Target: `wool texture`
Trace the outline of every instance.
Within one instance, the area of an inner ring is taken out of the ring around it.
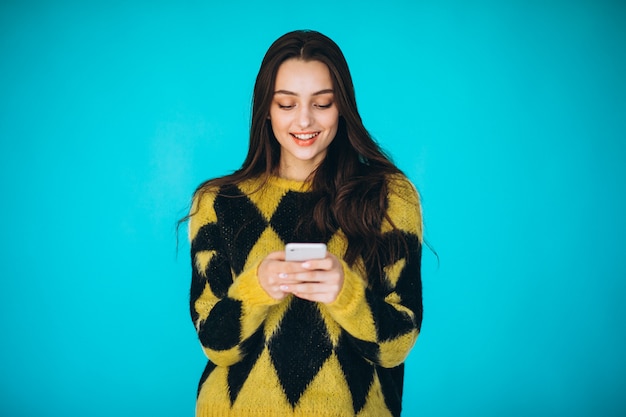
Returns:
[[[402,176],[388,178],[387,214],[391,221],[384,220],[381,226],[385,239],[403,250],[401,259],[384,264],[383,276],[369,276],[360,263],[350,266],[343,260],[348,242],[341,229],[328,236],[299,236],[297,227],[303,206],[314,203],[307,184],[273,177],[266,182],[256,179],[210,191],[194,199],[189,225],[192,267],[190,302],[191,317],[208,362],[199,382],[196,410],[197,417],[243,416],[250,417],[284,416],[371,417],[399,416],[401,411],[405,359],[413,346],[420,331],[422,318],[422,289],[421,280],[422,222],[418,195],[412,184]],[[326,242],[329,251],[341,260],[344,273],[344,284],[336,300],[328,304],[307,301],[291,295],[280,301],[271,298],[258,283],[257,268],[267,253],[282,250],[287,242]],[[400,234],[405,245],[397,245]]]

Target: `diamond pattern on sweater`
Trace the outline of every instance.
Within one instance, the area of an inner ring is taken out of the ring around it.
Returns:
[[[240,391],[250,372],[261,354],[264,346],[263,343],[263,331],[261,327],[252,336],[242,343],[241,347],[242,353],[244,356],[243,360],[230,367],[228,371],[228,383],[231,405],[234,403]]]
[[[199,383],[206,385],[199,415],[211,415],[218,406],[223,414],[243,409],[252,410],[256,401],[272,393],[272,406],[284,413],[309,410],[319,401],[323,408],[334,383],[341,386],[341,411],[336,415],[379,414],[399,416],[401,402],[403,367],[390,369],[375,365],[388,360],[390,347],[395,343],[406,344],[410,337],[405,335],[412,317],[402,312],[405,307],[416,312],[415,322],[421,322],[421,284],[419,278],[419,252],[411,253],[413,262],[388,258],[387,249],[395,247],[404,250],[421,251],[419,237],[408,231],[388,231],[384,236],[382,264],[387,266],[382,277],[371,264],[363,267],[369,271],[364,310],[371,313],[366,331],[353,335],[342,329],[325,307],[292,296],[271,307],[261,327],[251,331],[252,335],[241,341],[243,324],[249,326],[263,307],[230,298],[228,292],[235,278],[265,256],[268,251],[279,250],[289,241],[317,241],[329,243],[335,254],[340,257],[345,253],[346,237],[340,232],[322,237],[315,234],[310,212],[315,199],[314,194],[282,186],[278,187],[269,182],[266,189],[258,191],[257,184],[222,187],[214,198],[202,208],[201,218],[213,223],[199,225],[193,230],[192,255],[198,256],[192,264],[191,310],[194,324],[199,317],[207,317],[199,325],[198,334],[203,345],[229,359],[231,365],[220,369],[219,377],[209,378],[216,366],[210,361]],[[270,372],[267,385],[257,383],[265,380],[265,372]],[[397,238],[404,233],[407,245]],[[395,303],[401,303],[403,307],[395,309]]]
[[[202,374],[198,384],[196,396],[197,397],[199,396],[202,386],[216,367],[216,366],[213,362],[209,361],[208,361]]]
[[[192,266],[192,283],[190,289],[190,310],[192,321],[195,324],[199,318],[199,314],[195,307],[195,302],[200,296],[204,290],[207,283],[207,278],[201,274],[194,268]]]
[[[355,416],[364,407],[374,376],[374,367],[371,363],[366,361],[362,356],[354,354],[354,350],[348,348],[350,342],[349,337],[344,331],[341,336],[335,350],[336,355],[340,364],[350,391],[351,392],[354,411]]]
[[[203,251],[217,250],[219,247],[219,226],[215,223],[210,223],[201,227],[196,235],[195,239],[191,243],[191,249],[192,253]]]
[[[249,252],[268,225],[267,220],[258,209],[254,203],[235,186],[221,188],[220,194],[216,199],[214,205],[218,218],[221,218],[223,245],[231,262],[231,266],[236,275],[241,273],[245,264]]]
[[[381,388],[386,405],[393,417],[400,417],[401,411],[404,373],[404,364],[399,365],[399,366],[392,368],[377,367],[376,372],[381,385]]]
[[[422,288],[420,280],[415,280],[414,277],[420,275],[421,255],[421,243],[415,235],[406,234],[407,241],[416,250],[409,255],[414,259],[412,263],[408,265],[401,271],[395,290],[400,297],[403,304],[412,310],[415,314],[415,321],[417,324],[417,329],[420,330],[421,326],[423,310],[422,303]]]
[[[321,368],[324,363],[332,353],[333,347],[318,308],[315,303],[300,299],[294,297],[280,324],[280,330],[274,334],[268,344],[271,359],[282,387],[291,405],[295,406],[304,392]]]
[[[223,253],[217,253],[211,260],[207,268],[206,276],[210,276],[213,278],[207,281],[213,293],[217,297],[221,298],[226,297],[229,287],[232,285],[233,281],[229,263],[227,259],[225,258]]]
[[[241,324],[239,318],[241,316],[242,302],[238,300],[234,300],[230,298],[224,298],[214,306],[204,323],[197,332],[202,345],[215,350],[227,350],[238,344],[241,331]]]
[[[377,332],[377,338],[380,342],[392,340],[414,330],[414,322],[409,315],[398,311],[388,304],[368,291],[366,294],[366,298],[371,310],[377,312],[373,315]],[[398,320],[398,314],[404,315],[404,320]],[[386,323],[381,327],[380,322]]]
[[[307,206],[311,205],[312,199],[310,194],[292,191],[289,191],[283,196],[278,205],[270,220],[270,224],[276,232],[285,243],[294,242],[328,242],[330,236],[324,236],[320,234],[315,235],[313,230],[307,230],[305,234],[301,230],[297,230],[299,225],[299,219]]]

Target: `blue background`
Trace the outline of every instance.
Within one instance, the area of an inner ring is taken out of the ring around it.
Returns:
[[[366,126],[414,182],[422,193],[427,238],[441,258],[426,250],[424,260],[425,316],[422,335],[407,362],[404,416],[626,416],[626,244],[626,4],[618,1],[474,1],[298,2],[232,2],[168,1],[47,2],[4,0],[0,8],[0,416],[192,416],[196,386],[205,362],[188,315],[187,297],[190,273],[184,227],[177,255],[175,221],[185,213],[191,192],[201,181],[239,168],[246,151],[251,92],[261,59],[273,40],[292,29],[313,28],[330,36],[342,47],[353,72],[360,109]]]

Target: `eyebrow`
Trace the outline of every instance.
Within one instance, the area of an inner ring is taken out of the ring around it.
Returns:
[[[274,92],[275,96],[277,94],[279,94],[294,96],[298,96],[298,94],[294,92],[287,90],[278,90]],[[311,95],[316,96],[326,94],[330,94],[334,93],[334,89],[326,89],[315,92]]]

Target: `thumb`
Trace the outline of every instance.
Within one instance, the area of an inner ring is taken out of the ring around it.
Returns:
[[[266,257],[266,259],[271,260],[277,260],[284,261],[285,259],[285,251],[277,251],[269,253]]]

